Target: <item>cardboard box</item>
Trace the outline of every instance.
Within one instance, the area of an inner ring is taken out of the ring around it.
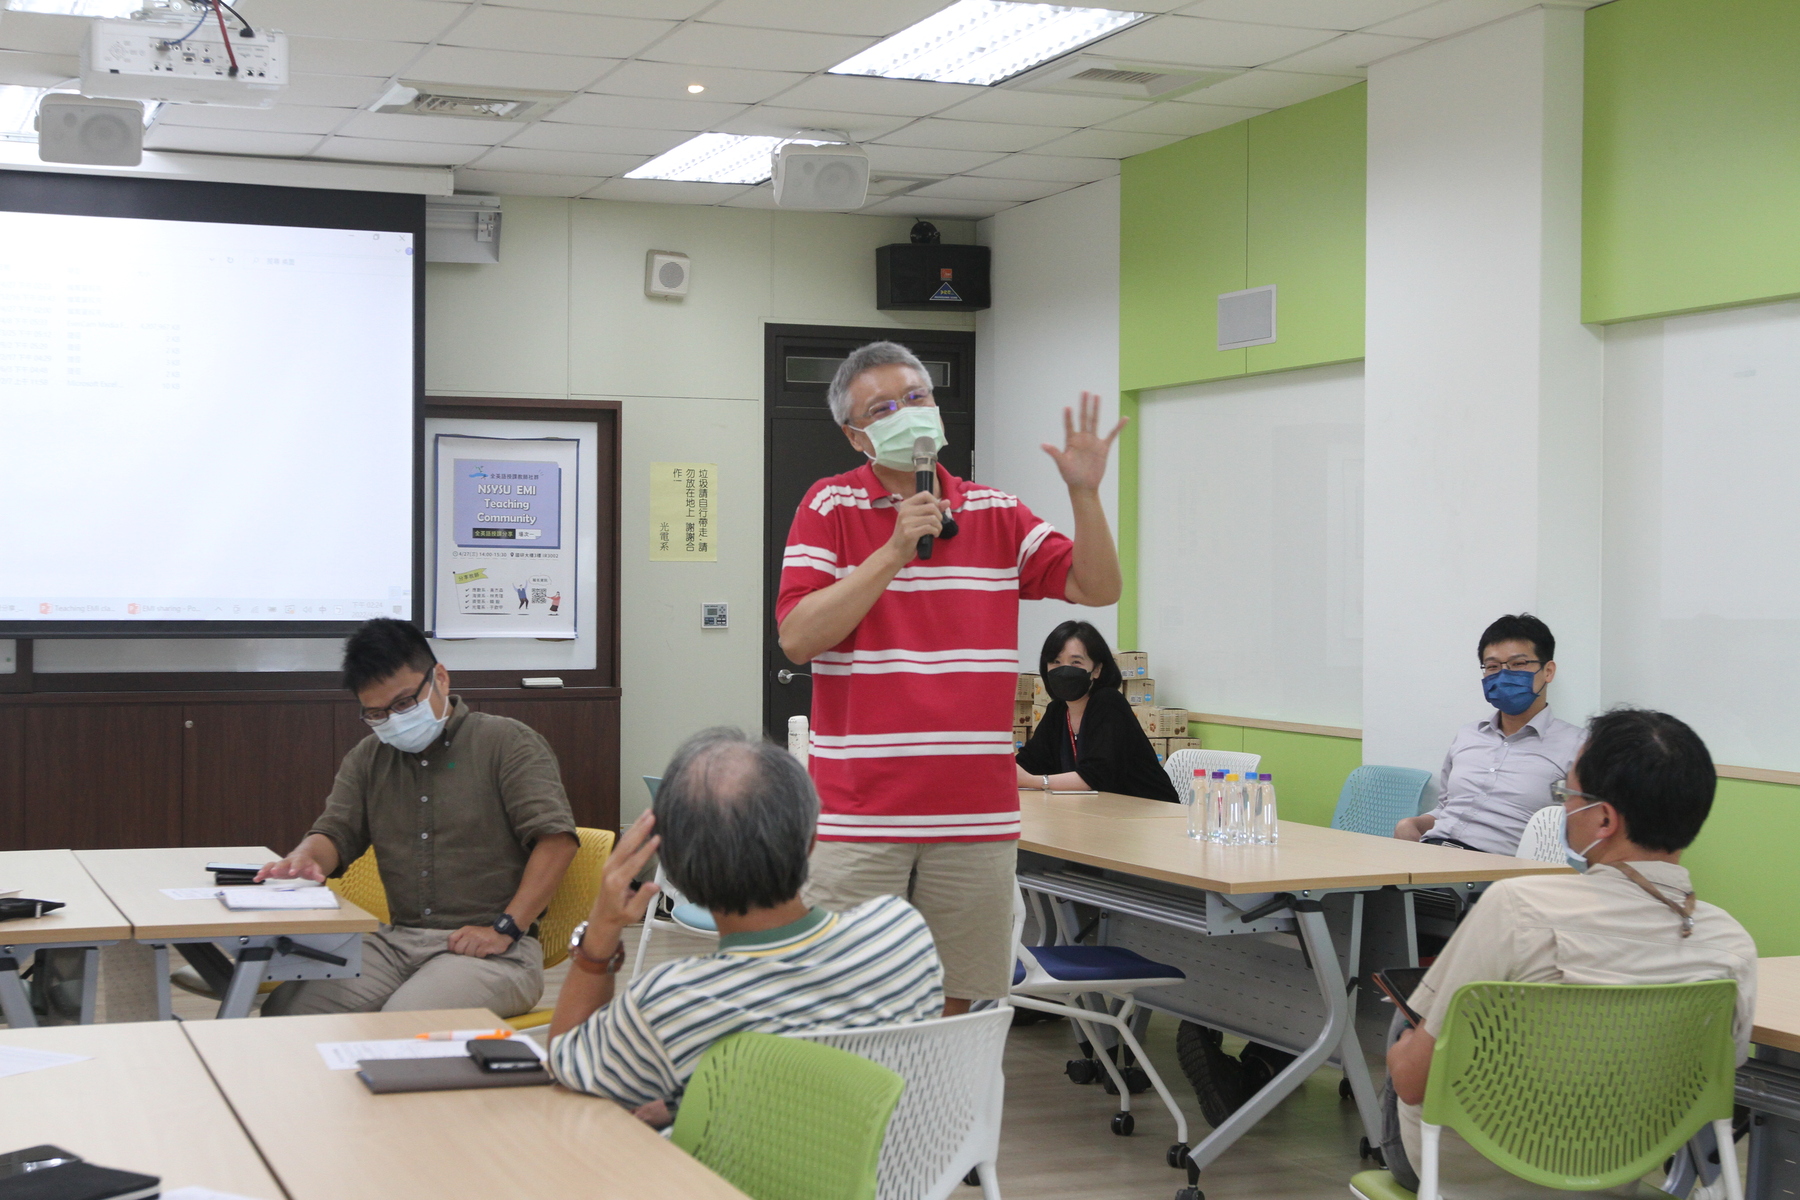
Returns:
[[[1141,651],[1121,651],[1115,657],[1122,676],[1127,679],[1148,677],[1150,674],[1148,653]]]
[[[1047,710],[1047,706],[1034,704],[1032,708],[1030,725],[1034,728],[1043,720]]]
[[[1158,710],[1147,706],[1133,705],[1131,710],[1147,736],[1158,736],[1156,729],[1158,718]]]
[[[1156,738],[1150,738],[1149,742],[1160,764],[1166,762],[1168,752],[1168,739]]]
[[[1013,730],[1013,738],[1015,745],[1015,754],[1022,750],[1031,735],[1031,729],[1024,726],[1015,726]]]
[[[1148,678],[1124,680],[1123,685],[1124,694],[1130,704],[1155,706],[1155,680]]]
[[[1019,674],[1018,679],[1015,700],[1029,703],[1035,698],[1037,686],[1042,682],[1036,674]]]
[[[1047,705],[1051,700],[1041,676],[1032,676],[1034,683],[1032,699],[1035,704],[1042,706]]]
[[[1200,739],[1182,736],[1173,736],[1167,739],[1168,745],[1168,752],[1172,754],[1178,751],[1189,749],[1197,750],[1202,748]]]
[[[1024,725],[1031,722],[1032,713],[1035,706],[1031,700],[1015,700],[1015,725]]]
[[[1171,737],[1188,737],[1189,716],[1187,710],[1179,708],[1158,708],[1160,716],[1159,727],[1161,731],[1158,736]]]

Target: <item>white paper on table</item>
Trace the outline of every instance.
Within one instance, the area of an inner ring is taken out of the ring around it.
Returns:
[[[172,899],[179,900],[190,900],[209,899],[217,897],[222,889],[216,886],[207,887],[188,887],[166,888],[159,889],[161,893]]]
[[[0,887],[0,897],[5,897],[19,894],[23,888],[13,887]]]
[[[0,1044],[0,1078],[87,1060],[92,1056],[69,1054]]]
[[[287,890],[271,889],[254,886],[222,888],[217,894],[224,905],[234,911],[336,909],[340,907],[337,896],[328,889]]]
[[[354,1070],[362,1060],[379,1059],[417,1059],[466,1056],[471,1042],[464,1040],[450,1041],[411,1038],[405,1039],[316,1043],[317,1048],[330,1070]],[[516,1037],[511,1039],[529,1045],[541,1060],[546,1058],[545,1050],[529,1039]]]
[[[297,890],[313,888],[321,888],[326,885],[321,881],[298,877],[278,879],[273,878],[263,881],[259,886],[273,890]]]
[[[189,1186],[171,1190],[165,1189],[161,1194],[163,1200],[252,1200],[237,1194],[227,1193],[200,1186]]]

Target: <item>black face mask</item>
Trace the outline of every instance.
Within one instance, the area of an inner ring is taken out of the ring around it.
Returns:
[[[1088,671],[1076,666],[1056,666],[1043,673],[1046,690],[1053,699],[1069,702],[1082,698],[1089,692],[1093,681]]]

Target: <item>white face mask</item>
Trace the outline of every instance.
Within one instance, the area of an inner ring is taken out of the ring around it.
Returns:
[[[404,713],[391,713],[386,721],[373,727],[378,738],[386,744],[407,753],[418,753],[433,743],[440,734],[447,722],[448,710],[443,718],[435,715],[430,697],[437,685],[433,679],[422,702]]]
[[[1565,822],[1564,835],[1566,860],[1571,867],[1580,872],[1585,872],[1589,865],[1585,855],[1606,838],[1596,838],[1580,851],[1574,850],[1567,841],[1568,827],[1567,816],[1597,806],[1600,802],[1593,802],[1565,812]]]

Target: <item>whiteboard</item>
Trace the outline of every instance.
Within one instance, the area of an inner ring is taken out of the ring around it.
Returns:
[[[1159,390],[1140,395],[1139,550],[1139,637],[1157,683],[1158,702],[1206,713],[1348,727],[1361,726],[1363,375],[1360,362]]]
[[[1789,302],[1610,327],[1606,332],[1607,424],[1602,691],[1607,703],[1632,703],[1664,709],[1694,726],[1721,764],[1800,771],[1800,729],[1793,720],[1794,680],[1800,676],[1800,303]]]

